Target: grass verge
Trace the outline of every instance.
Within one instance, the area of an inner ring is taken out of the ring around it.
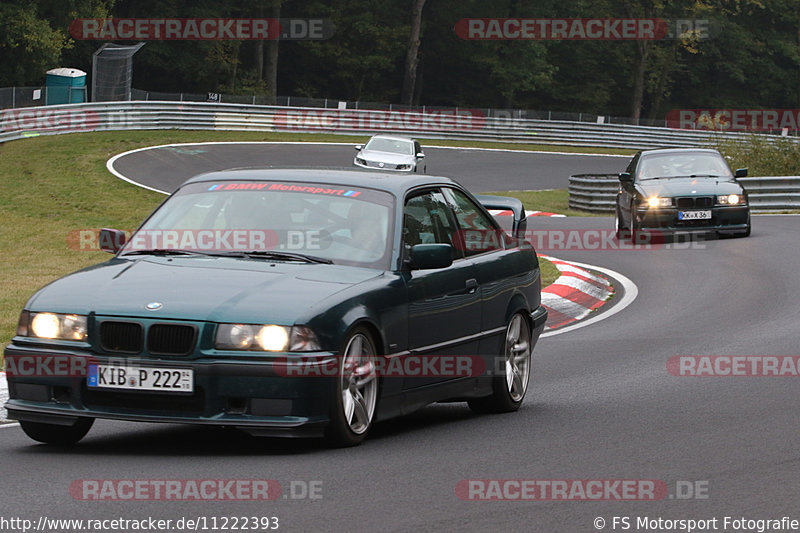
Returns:
[[[552,190],[530,191],[503,191],[484,193],[503,196],[508,196],[520,199],[527,210],[534,210],[572,216],[611,216],[604,214],[597,214],[571,209],[569,207],[569,194],[567,189],[550,189]]]
[[[551,284],[560,276],[560,272],[553,263],[544,258],[540,257],[539,262],[541,278],[541,284],[543,288]]]

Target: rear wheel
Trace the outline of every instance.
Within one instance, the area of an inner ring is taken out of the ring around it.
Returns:
[[[331,403],[330,420],[325,436],[330,445],[338,447],[354,446],[363,441],[372,426],[378,395],[378,381],[375,345],[369,332],[363,328],[357,328],[348,337],[342,350],[340,369],[334,389],[334,397]]]
[[[93,418],[79,418],[72,426],[68,426],[35,422],[27,421],[20,421],[20,425],[24,432],[32,439],[43,443],[57,445],[71,445],[76,443],[82,439],[92,427],[94,420]]]
[[[480,413],[492,413],[509,412],[518,410],[526,394],[530,377],[532,346],[531,328],[522,313],[516,313],[510,320],[506,330],[503,355],[499,361],[502,365],[500,375],[494,376],[492,384],[493,391],[490,396],[468,400],[469,407],[473,410]]]

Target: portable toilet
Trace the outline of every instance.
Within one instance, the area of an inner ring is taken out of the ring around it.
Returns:
[[[55,68],[46,72],[46,104],[49,105],[75,103],[82,103],[86,101],[86,72],[77,69],[69,68]]]

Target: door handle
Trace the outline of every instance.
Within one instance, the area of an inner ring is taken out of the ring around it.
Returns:
[[[475,292],[478,287],[478,283],[476,279],[472,278],[466,280],[466,287],[467,291],[471,294]]]

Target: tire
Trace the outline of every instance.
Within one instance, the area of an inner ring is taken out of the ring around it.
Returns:
[[[68,426],[26,421],[20,421],[20,425],[27,436],[36,441],[48,444],[65,446],[74,444],[81,440],[88,432],[91,428],[94,422],[94,418],[79,418],[74,425]]]
[[[638,244],[641,239],[642,232],[639,226],[635,220],[632,214],[628,235],[631,243],[635,245]]]
[[[330,422],[325,432],[325,437],[329,445],[336,447],[346,447],[358,445],[364,440],[372,426],[376,410],[379,386],[379,380],[377,372],[375,344],[369,332],[364,328],[357,328],[348,335],[341,351],[340,373],[336,376],[329,416]]]
[[[532,334],[530,324],[522,313],[517,313],[512,316],[506,329],[502,358],[498,362],[503,364],[503,374],[492,378],[492,395],[468,400],[468,405],[474,411],[480,413],[495,413],[512,412],[518,410],[522,403],[526,394],[530,377],[532,348]]]
[[[747,227],[745,231],[740,233],[735,234],[736,237],[749,237],[751,233],[751,225],[750,216],[748,212],[747,225]]]
[[[624,225],[622,221],[621,213],[618,205],[615,210],[615,235],[618,240],[625,238],[626,234]]]

